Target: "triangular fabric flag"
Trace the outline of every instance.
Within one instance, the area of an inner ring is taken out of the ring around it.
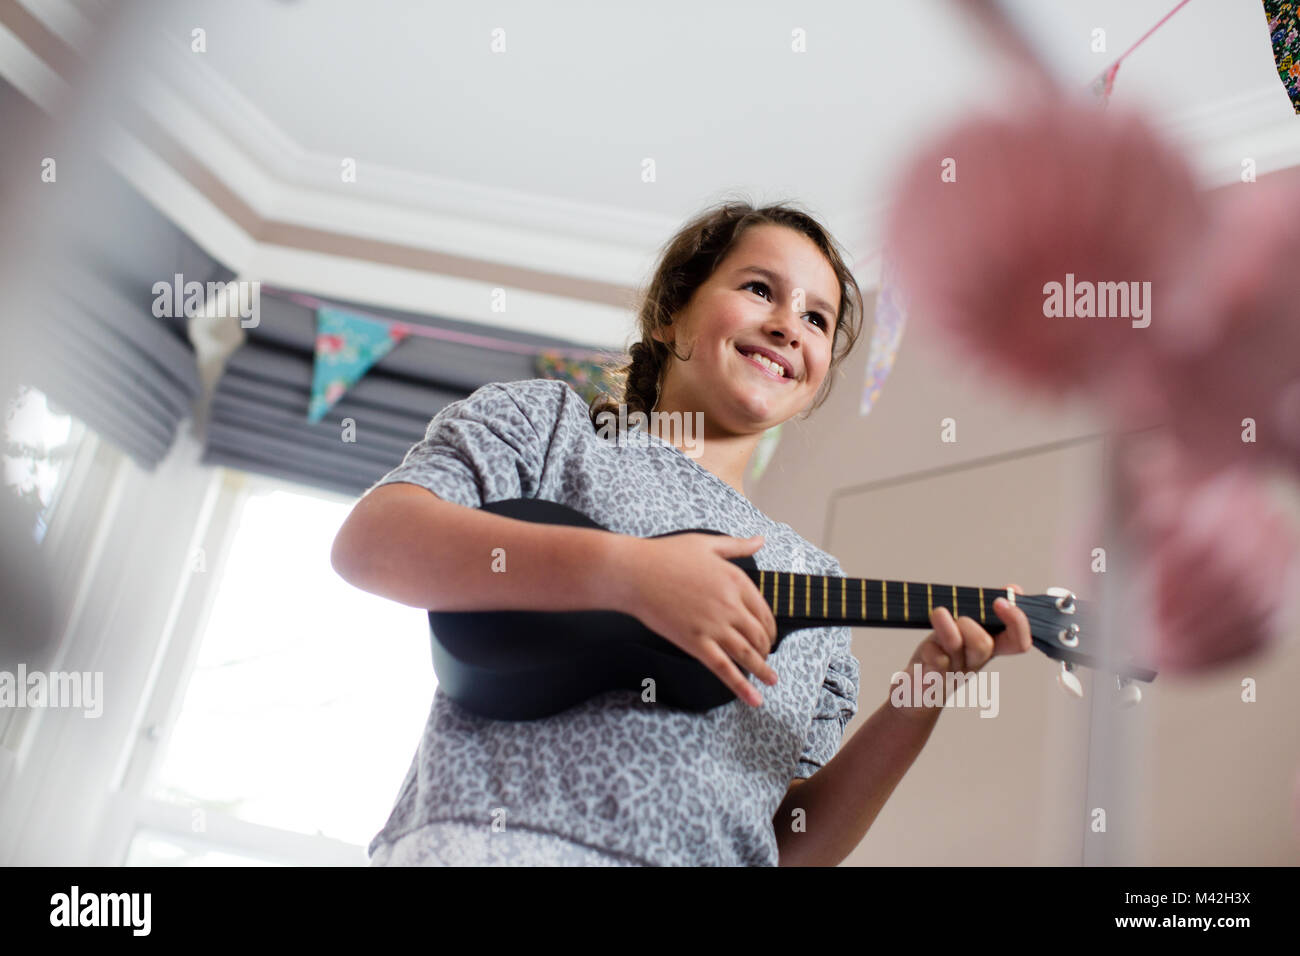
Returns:
[[[906,300],[897,283],[892,259],[887,253],[882,255],[881,281],[876,300],[875,317],[859,411],[860,416],[868,414],[878,398],[884,383],[891,371],[906,324]]]
[[[603,365],[597,361],[569,357],[558,351],[544,350],[535,358],[535,372],[538,377],[564,381],[583,397],[589,407],[601,394],[613,398],[615,390]]]
[[[750,481],[757,481],[766,469],[775,452],[780,440],[782,425],[778,424],[766,430],[759,440],[752,458],[748,477]]]
[[[317,326],[312,391],[308,412],[308,422],[317,424],[327,411],[376,363],[409,334],[401,324],[363,317],[328,307],[317,308]]]
[[[1092,87],[1092,91],[1098,98],[1103,109],[1108,105],[1110,97],[1112,94],[1116,75],[1121,62],[1118,60],[1097,78]]]
[[[1296,113],[1300,115],[1300,3],[1293,0],[1262,0],[1279,77],[1292,103]]]

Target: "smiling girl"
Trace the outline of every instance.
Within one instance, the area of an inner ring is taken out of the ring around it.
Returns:
[[[370,844],[371,865],[835,865],[856,846],[925,742],[940,710],[892,708],[887,699],[841,749],[844,727],[857,711],[859,668],[846,626],[792,632],[772,651],[777,623],[756,586],[729,558],[752,554],[760,569],[842,575],[839,561],[759,510],[744,493],[743,478],[763,432],[825,402],[830,375],[858,338],[862,313],[858,287],[832,239],[812,217],[788,205],[719,204],[687,223],[665,247],[639,311],[640,337],[619,377],[625,414],[647,413],[650,426],[611,441],[597,425],[599,415],[618,411],[609,400],[588,407],[566,383],[537,379],[487,385],[440,410],[403,462],[366,492],[340,530],[331,556],[335,569],[352,584],[417,608],[444,610],[620,610],[705,664],[739,699],[703,713],[674,710],[629,690],[609,691],[549,718],[524,722],[493,721],[470,714],[436,690],[426,728],[389,818]],[[977,671],[994,655],[1029,648],[1028,620],[1004,601],[994,607],[1007,626],[996,641],[973,620],[935,608],[932,631],[910,660],[929,670]],[[585,513],[607,530],[534,524],[476,510],[484,503],[522,496],[555,501]],[[673,413],[703,422],[689,455],[658,424]],[[684,528],[714,528],[725,534],[672,534]]]

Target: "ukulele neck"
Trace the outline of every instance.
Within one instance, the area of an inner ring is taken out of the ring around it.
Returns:
[[[954,585],[803,574],[746,568],[778,620],[790,623],[879,627],[931,628],[930,613],[935,607],[946,607],[954,617],[969,616],[991,632],[1005,626],[992,608],[993,600],[1003,596],[1015,604],[1016,593],[1008,588],[963,587]]]

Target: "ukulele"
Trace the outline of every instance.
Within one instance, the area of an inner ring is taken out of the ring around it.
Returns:
[[[703,664],[626,613],[603,610],[559,612],[483,611],[429,611],[433,664],[440,688],[448,697],[471,712],[490,719],[516,721],[545,718],[611,689],[641,689],[646,678],[653,679],[657,702],[699,713],[735,700],[735,694]],[[1066,690],[1081,698],[1083,689],[1073,671],[1077,664],[1094,669],[1102,663],[1084,639],[1085,608],[1067,588],[1051,588],[1043,595],[1019,595],[1008,588],[984,588],[759,570],[752,555],[727,558],[747,572],[771,607],[779,629],[772,650],[789,634],[806,628],[842,625],[899,628],[930,628],[929,611],[938,605],[976,620],[991,635],[1006,629],[991,605],[1001,595],[1026,612],[1035,648],[1061,663],[1058,679]],[[609,530],[573,508],[537,498],[515,498],[484,504],[481,510],[515,519],[546,524]],[[1131,662],[1108,661],[1128,704],[1141,697],[1132,680],[1153,681],[1157,671]],[[687,529],[667,534],[703,533],[724,534],[714,529]]]

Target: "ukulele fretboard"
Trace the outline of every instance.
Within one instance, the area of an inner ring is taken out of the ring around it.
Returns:
[[[993,600],[1003,596],[1015,604],[1016,593],[1007,588],[991,588],[804,574],[759,570],[747,570],[778,620],[807,621],[864,626],[907,627],[931,627],[930,614],[935,607],[946,607],[954,617],[969,616],[991,631],[1005,627],[992,608]]]

